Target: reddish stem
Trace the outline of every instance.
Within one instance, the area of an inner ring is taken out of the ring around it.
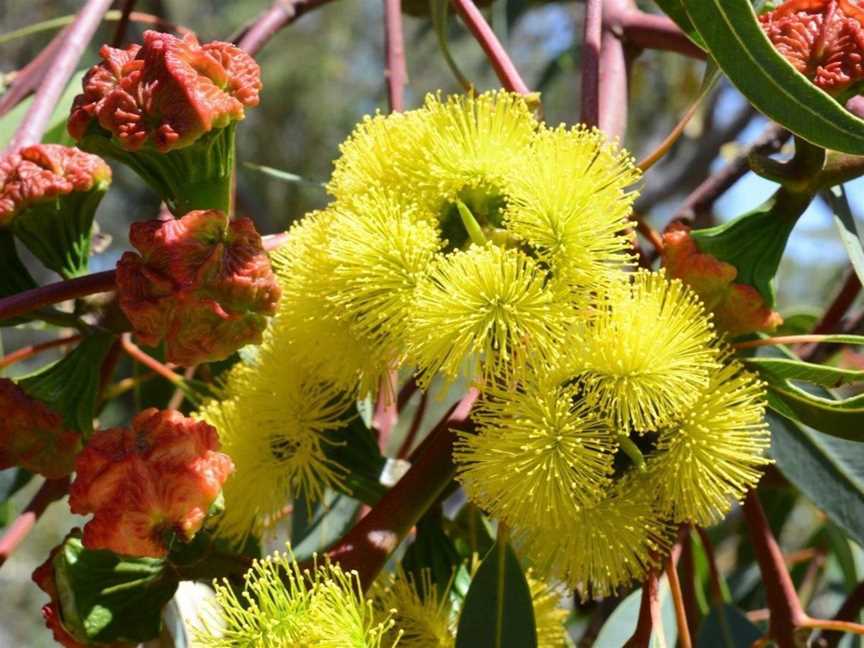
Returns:
[[[712,597],[714,605],[722,605],[724,602],[723,590],[721,584],[721,577],[717,563],[713,544],[703,528],[697,526],[697,531],[708,562],[710,576]]]
[[[843,328],[839,325],[861,292],[862,284],[856,272],[850,267],[847,272],[845,280],[841,288],[819,321],[812,330],[812,334],[823,334],[834,333]],[[810,345],[799,350],[800,357],[809,361],[818,362],[823,351],[819,345]]]
[[[98,293],[111,291],[115,289],[115,273],[113,270],[96,273],[73,279],[58,282],[39,287],[0,299],[0,321],[26,314],[36,309],[64,301],[83,297]]]
[[[389,105],[391,112],[400,112],[404,110],[404,91],[407,76],[403,32],[401,5],[401,0],[384,0],[386,64],[385,75],[387,81]]]
[[[37,92],[34,100],[17,129],[7,149],[12,150],[25,146],[38,143],[41,139],[59,99],[74,71],[86,47],[100,23],[104,14],[110,7],[112,0],[87,0],[75,21],[64,34],[62,45],[52,59],[50,67]]]
[[[389,490],[367,515],[344,536],[327,554],[347,570],[357,570],[364,590],[372,583],[389,556],[420,518],[437,499],[456,474],[451,455],[452,447],[456,437],[455,430],[470,430],[469,413],[478,395],[472,388],[460,402],[453,406],[437,425],[421,448],[413,465],[393,488]]]
[[[46,480],[28,505],[9,527],[0,539],[0,566],[2,566],[5,562],[28,535],[48,506],[65,495],[70,481],[70,477]]]
[[[101,399],[109,385],[110,381],[113,376],[123,351],[121,339],[116,339],[111,346],[102,363],[100,370],[100,383],[99,391]]]
[[[797,630],[805,625],[808,619],[802,607],[793,583],[785,564],[782,552],[769,524],[755,491],[751,490],[744,499],[743,511],[762,578],[768,607],[770,611],[769,633],[779,646],[797,646]]]
[[[600,51],[598,103],[599,107],[598,127],[610,137],[623,137],[627,123],[628,90],[629,80],[627,55],[623,41],[612,20],[614,16],[633,8],[632,0],[604,0],[603,9],[604,27]]]
[[[148,368],[152,371],[175,385],[181,384],[182,380],[169,366],[157,360],[151,356],[145,353],[136,345],[132,342],[130,333],[124,333],[121,337],[121,342],[123,349],[132,359]]]
[[[256,54],[269,42],[271,38],[283,28],[290,24],[307,12],[328,2],[331,0],[275,0],[271,6],[266,10],[246,29],[234,40],[237,45],[251,54]]]
[[[652,571],[648,576],[642,587],[642,596],[639,614],[636,627],[633,634],[627,642],[624,648],[649,648],[655,623],[660,617],[660,611],[657,573]]]
[[[603,0],[586,0],[583,42],[582,46],[581,93],[582,106],[581,111],[581,122],[589,126],[597,126],[599,121],[599,93],[600,55],[603,27]]]
[[[609,25],[615,25],[623,34],[623,40],[628,44],[643,49],[652,49],[676,52],[690,57],[705,60],[705,52],[693,43],[672,20],[665,16],[650,14],[637,10],[630,10],[613,14],[610,18]]]
[[[0,369],[3,369],[16,363],[30,358],[50,349],[75,343],[81,339],[82,335],[73,335],[66,337],[60,338],[29,346],[20,349],[0,358]]]
[[[689,542],[689,534],[677,544],[667,559],[665,568],[675,609],[677,630],[678,630],[678,644],[680,648],[692,648],[692,643],[687,613],[676,566],[677,559],[680,557],[682,550],[682,542]]]
[[[700,617],[700,612],[696,597],[696,590],[695,563],[693,549],[693,541],[689,527],[685,527],[682,536],[681,570],[682,578],[681,582],[682,592],[689,633],[691,637],[697,636]]]
[[[124,0],[120,19],[118,22],[112,41],[112,46],[116,48],[121,47],[126,37],[126,35],[130,21],[132,11],[136,3],[136,0]]]
[[[528,88],[495,34],[481,13],[472,0],[451,0],[454,7],[485,52],[503,87],[510,91],[524,95],[531,94]]]

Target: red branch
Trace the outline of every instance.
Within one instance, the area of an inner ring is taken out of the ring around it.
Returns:
[[[642,587],[642,597],[637,624],[633,634],[627,642],[624,648],[649,648],[655,623],[660,619],[660,609],[657,572],[652,571],[648,576]]]
[[[2,566],[5,562],[28,535],[48,506],[65,495],[70,481],[69,476],[60,479],[46,480],[29,504],[10,526],[0,539],[0,566]]]
[[[389,490],[367,515],[327,553],[346,570],[356,570],[364,589],[372,583],[389,556],[399,545],[411,529],[445,489],[456,473],[450,452],[456,437],[455,430],[471,430],[469,415],[478,394],[472,388],[464,398],[449,410],[415,454],[416,460],[411,467],[393,488]]]
[[[770,615],[769,633],[779,646],[796,646],[796,629],[805,625],[807,617],[801,605],[793,582],[786,567],[782,552],[769,524],[755,491],[750,491],[744,500],[743,511],[761,573]]]
[[[599,119],[599,94],[600,55],[603,25],[603,0],[587,0],[586,5],[584,23],[584,32],[582,48],[581,91],[581,122],[589,126],[597,126]]]
[[[34,100],[17,129],[9,145],[7,150],[13,150],[20,147],[38,143],[41,139],[59,99],[74,71],[84,51],[106,12],[112,4],[112,0],[88,0],[69,29],[64,32],[62,45],[51,59],[51,65],[37,92]]]
[[[609,24],[614,25],[622,32],[624,41],[628,44],[643,49],[652,49],[675,52],[697,59],[705,59],[705,53],[688,38],[672,20],[665,16],[650,14],[637,10],[630,10],[614,14],[610,17]]]
[[[264,47],[276,33],[309,11],[329,2],[331,0],[275,0],[269,9],[265,10],[250,26],[233,39],[237,45],[251,54],[256,54]]]
[[[121,344],[123,349],[132,359],[148,368],[155,373],[175,385],[182,385],[182,378],[177,374],[167,365],[157,360],[144,352],[135,344],[131,341],[131,334],[125,332],[121,337]]]
[[[92,294],[111,291],[115,289],[115,271],[105,271],[73,279],[57,282],[25,291],[0,299],[0,321],[9,318],[20,316],[42,307],[68,300],[84,297]]]
[[[404,110],[404,91],[407,76],[402,21],[401,0],[384,0],[384,5],[386,44],[386,63],[385,76],[387,81],[389,105],[391,112],[400,112]]]
[[[599,108],[598,127],[610,137],[622,137],[626,129],[629,85],[627,56],[620,32],[612,21],[613,17],[633,9],[632,0],[604,0],[603,9],[604,27],[600,52],[598,102]]]
[[[451,0],[453,5],[486,54],[502,85],[507,90],[524,95],[531,94],[528,88],[495,34],[481,13],[472,0]]]
[[[1,358],[0,359],[0,369],[3,369],[16,363],[37,355],[44,351],[60,346],[72,344],[80,340],[82,335],[72,335],[21,348]]]

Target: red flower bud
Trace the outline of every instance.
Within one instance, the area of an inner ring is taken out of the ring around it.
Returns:
[[[166,33],[145,31],[143,46],[133,45],[124,50],[103,46],[99,52],[103,62],[90,69],[83,81],[83,93],[75,99],[68,123],[69,132],[77,140],[82,139],[94,121],[116,138],[124,149],[134,151],[148,144],[162,153],[187,146],[212,129],[217,129],[244,118],[244,108],[258,105],[261,86],[259,67],[252,57],[232,44],[217,41],[200,46],[196,36],[189,34],[181,39]]]
[[[80,448],[80,434],[66,427],[61,415],[51,410],[42,402],[31,397],[13,381],[4,378],[0,380],[0,449],[0,469],[18,466],[52,479],[60,478],[72,472],[76,455]]]
[[[837,95],[864,78],[864,10],[847,0],[789,0],[772,11],[760,16],[760,20],[767,35],[780,53],[800,72],[828,93]]]
[[[58,196],[75,192],[86,192],[98,185],[107,185],[111,178],[111,171],[107,164],[100,158],[77,149],[53,144],[40,144],[23,148],[0,157],[0,226],[8,226],[19,212],[34,203],[53,199]]]
[[[766,306],[759,292],[752,286],[736,283],[737,269],[731,264],[721,261],[709,254],[700,252],[687,230],[679,229],[664,233],[663,265],[670,277],[680,279],[693,288],[714,316],[714,322],[718,329],[734,336],[757,331],[771,331],[783,322],[780,315]]]
[[[259,343],[269,315],[275,314],[280,290],[252,220],[244,218],[229,220],[223,213],[213,210],[191,211],[178,220],[138,222],[131,226],[130,242],[141,253],[125,252],[117,267],[117,281],[120,306],[134,327],[136,335],[146,344],[155,345],[164,339],[167,360],[183,365],[223,359],[245,344]]]
[[[220,452],[216,429],[209,425],[186,417],[175,411],[161,411],[151,408],[137,414],[129,428],[115,428],[95,433],[76,461],[76,478],[70,488],[70,509],[77,514],[93,513],[94,517],[84,528],[83,544],[89,549],[107,549],[120,554],[160,558],[168,554],[165,537],[173,531],[183,542],[191,540],[203,524],[209,509],[220,493],[223,484],[233,470],[233,463],[228,456]]]

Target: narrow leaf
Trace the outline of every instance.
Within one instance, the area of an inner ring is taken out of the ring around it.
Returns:
[[[529,588],[518,559],[508,543],[499,539],[484,559],[471,583],[459,621],[455,648],[536,648],[537,640],[532,601]]]
[[[864,394],[841,400],[834,400],[828,396],[817,396],[787,382],[783,385],[776,383],[768,383],[768,403],[770,408],[788,419],[799,422],[814,428],[828,435],[852,441],[864,442]]]
[[[711,55],[731,81],[757,109],[789,130],[815,145],[857,155],[864,154],[864,121],[854,116],[828,95],[814,85],[779,54],[765,35],[748,0],[681,0],[693,24],[701,36]]]
[[[768,419],[772,435],[772,454],[780,471],[835,523],[859,543],[864,543],[864,455],[859,444],[830,436],[804,427],[794,422],[769,414]]]
[[[676,23],[681,30],[697,45],[704,50],[706,47],[700,35],[693,24],[689,16],[682,0],[655,0],[655,2],[672,21]]]
[[[788,380],[799,380],[827,387],[833,387],[864,380],[864,371],[844,369],[789,359],[757,357],[744,359],[746,363],[759,371],[766,380],[773,383],[783,384]]]
[[[850,208],[845,190],[842,186],[835,186],[823,194],[834,212],[833,220],[854,270],[860,280],[864,283],[864,237],[858,227]]]

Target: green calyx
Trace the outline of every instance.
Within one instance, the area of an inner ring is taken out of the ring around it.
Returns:
[[[134,152],[124,149],[96,124],[78,144],[83,150],[120,162],[133,170],[153,189],[157,192],[173,214],[178,218],[193,210],[213,209],[230,213],[232,200],[235,157],[235,123],[224,128],[211,130],[189,145],[163,154],[149,147]]]

